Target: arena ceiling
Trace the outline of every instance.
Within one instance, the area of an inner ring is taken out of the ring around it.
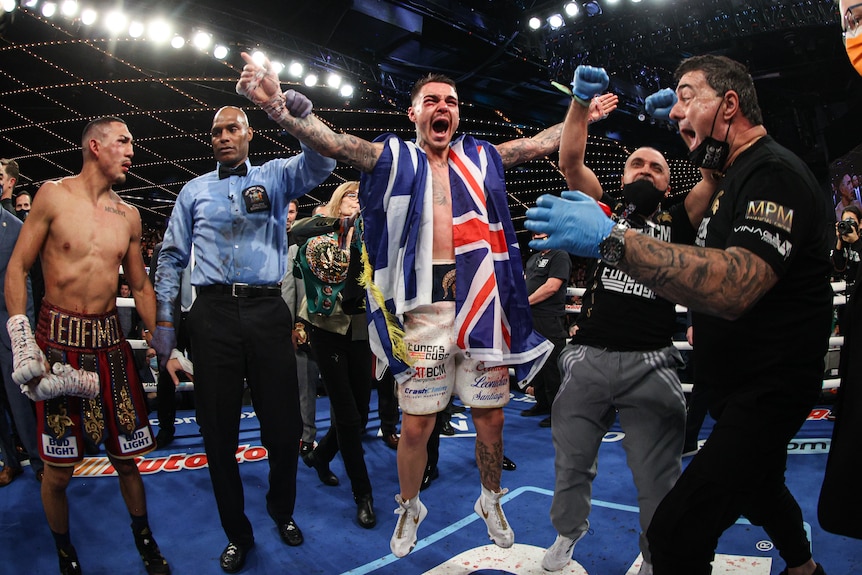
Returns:
[[[594,15],[570,21],[561,29],[530,31],[526,22],[534,13],[544,17],[564,3],[521,0],[333,0],[247,1],[140,0],[125,3],[78,0],[101,11],[116,7],[141,20],[158,14],[186,33],[204,29],[230,50],[223,60],[188,45],[179,49],[124,35],[111,37],[97,25],[87,26],[77,17],[43,16],[43,0],[26,0],[0,23],[0,156],[18,159],[22,172],[20,189],[35,191],[41,182],[76,173],[81,166],[80,133],[87,120],[109,114],[125,118],[136,141],[134,163],[128,182],[118,191],[150,220],[164,219],[184,182],[215,167],[207,132],[214,112],[223,105],[245,106],[257,133],[250,147],[252,163],[299,152],[298,143],[233,92],[242,62],[238,51],[259,49],[285,61],[297,59],[322,72],[337,71],[357,87],[348,99],[326,86],[305,87],[281,74],[284,83],[306,93],[314,102],[316,113],[331,126],[370,139],[388,130],[410,138],[413,129],[405,116],[410,85],[429,70],[446,73],[457,81],[462,105],[462,130],[496,142],[534,133],[562,119],[568,99],[549,85],[553,79],[567,84],[577,63],[606,66],[612,77],[611,88],[623,97],[620,111],[591,128],[590,157],[605,184],[616,186],[622,164],[611,161],[637,145],[651,144],[665,151],[679,169],[675,190],[685,191],[691,173],[674,127],[640,118],[644,97],[659,87],[672,86],[672,70],[684,56],[709,51],[723,53],[747,63],[755,77],[769,131],[799,154],[824,178],[827,163],[859,142],[860,117],[850,109],[861,101],[860,83],[842,49],[837,12],[831,0],[737,2],[732,0],[592,1]],[[531,163],[509,173],[509,190],[513,215],[518,220],[539,194],[559,191],[564,185],[552,158]],[[307,206],[327,197],[334,185],[359,175],[341,164],[327,183],[302,202]]]

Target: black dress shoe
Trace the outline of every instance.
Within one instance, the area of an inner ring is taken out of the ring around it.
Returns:
[[[323,462],[318,460],[315,451],[310,451],[303,459],[304,463],[309,467],[313,467],[316,471],[320,480],[324,485],[331,486],[335,486],[339,485],[339,480],[330,469],[328,463]]]
[[[277,523],[278,532],[282,540],[289,546],[299,546],[305,541],[302,533],[292,518],[287,523]]]
[[[547,415],[551,412],[550,408],[540,406],[537,404],[529,408],[524,410],[520,412],[521,416],[529,417],[536,416]]]
[[[455,429],[454,429],[449,421],[446,421],[443,425],[441,429],[441,434],[449,436],[454,436],[455,434]]]
[[[357,520],[360,526],[367,529],[373,528],[377,524],[376,515],[373,508],[373,499],[371,494],[356,497],[355,499],[357,506]]]
[[[512,471],[516,470],[517,466],[512,460],[505,456],[503,456],[502,469],[508,471]]]
[[[427,489],[433,481],[439,477],[439,471],[437,467],[426,466],[420,486],[420,491]]]
[[[304,460],[307,455],[315,448],[313,442],[309,442],[301,441],[300,444],[300,449],[299,454]]]
[[[162,449],[168,446],[173,442],[174,438],[174,431],[170,431],[166,429],[160,429],[156,437],[156,444],[158,449]]]
[[[253,545],[243,546],[230,542],[220,556],[220,566],[222,570],[228,573],[235,573],[241,570],[244,566],[247,554]]]
[[[546,428],[550,428],[552,424],[552,420],[550,416],[539,422],[539,427]]]
[[[397,450],[400,438],[396,433],[382,433],[382,439],[386,446],[394,450]]]

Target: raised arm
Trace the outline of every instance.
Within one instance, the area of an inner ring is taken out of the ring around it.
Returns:
[[[574,91],[582,96],[572,98],[562,129],[559,167],[566,180],[567,189],[581,191],[599,201],[602,196],[602,189],[599,181],[594,172],[585,165],[585,156],[589,122],[595,98],[593,96],[605,90],[609,81],[608,75],[603,69],[580,66],[576,69],[573,83]]]
[[[282,92],[277,74],[271,68],[270,62],[266,58],[258,65],[249,54],[243,51],[242,56],[246,63],[236,87],[237,93],[243,95],[266,111],[269,117],[292,135],[322,155],[344,162],[364,172],[372,171],[383,149],[383,144],[370,142],[349,134],[336,133],[311,113],[311,103],[305,96],[293,90]]]
[[[501,156],[505,168],[509,168],[522,163],[554,153],[561,147],[561,138],[565,123],[571,120],[580,120],[580,118],[570,118],[568,114],[565,121],[540,132],[531,138],[521,138],[502,143],[496,147]],[[581,101],[585,109],[585,120],[588,124],[605,118],[617,107],[618,97],[613,94],[606,94],[593,98],[607,87],[607,81],[600,90],[582,83],[580,92],[573,81],[573,93],[563,86],[558,85]]]

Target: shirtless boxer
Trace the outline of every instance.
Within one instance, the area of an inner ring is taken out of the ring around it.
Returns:
[[[10,316],[7,326],[13,343],[13,378],[36,403],[40,456],[46,462],[41,490],[44,510],[57,547],[61,574],[77,574],[82,572],[69,534],[69,511],[66,491],[76,464],[84,458],[85,443],[95,447],[105,440],[107,454],[119,477],[120,490],[130,514],[136,545],[149,574],[167,574],[171,572],[149,529],[143,483],[134,459],[156,447],[148,420],[143,390],[134,365],[131,348],[120,332],[116,306],[116,288],[121,264],[138,311],[149,331],[155,327],[155,294],[146,274],[141,252],[141,222],[139,212],[113,192],[112,185],[125,182],[133,154],[132,137],[124,121],[108,116],[88,123],[82,135],[83,163],[82,173],[40,186],[7,268],[5,297]],[[46,292],[34,336],[25,315],[27,274],[37,256],[41,256]]]

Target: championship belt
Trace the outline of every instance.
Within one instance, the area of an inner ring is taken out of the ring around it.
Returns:
[[[317,313],[328,316],[332,313],[339,293],[344,286],[349,266],[349,251],[340,249],[337,237],[329,234],[314,237],[308,240],[298,253],[298,263],[306,289],[308,313]]]

